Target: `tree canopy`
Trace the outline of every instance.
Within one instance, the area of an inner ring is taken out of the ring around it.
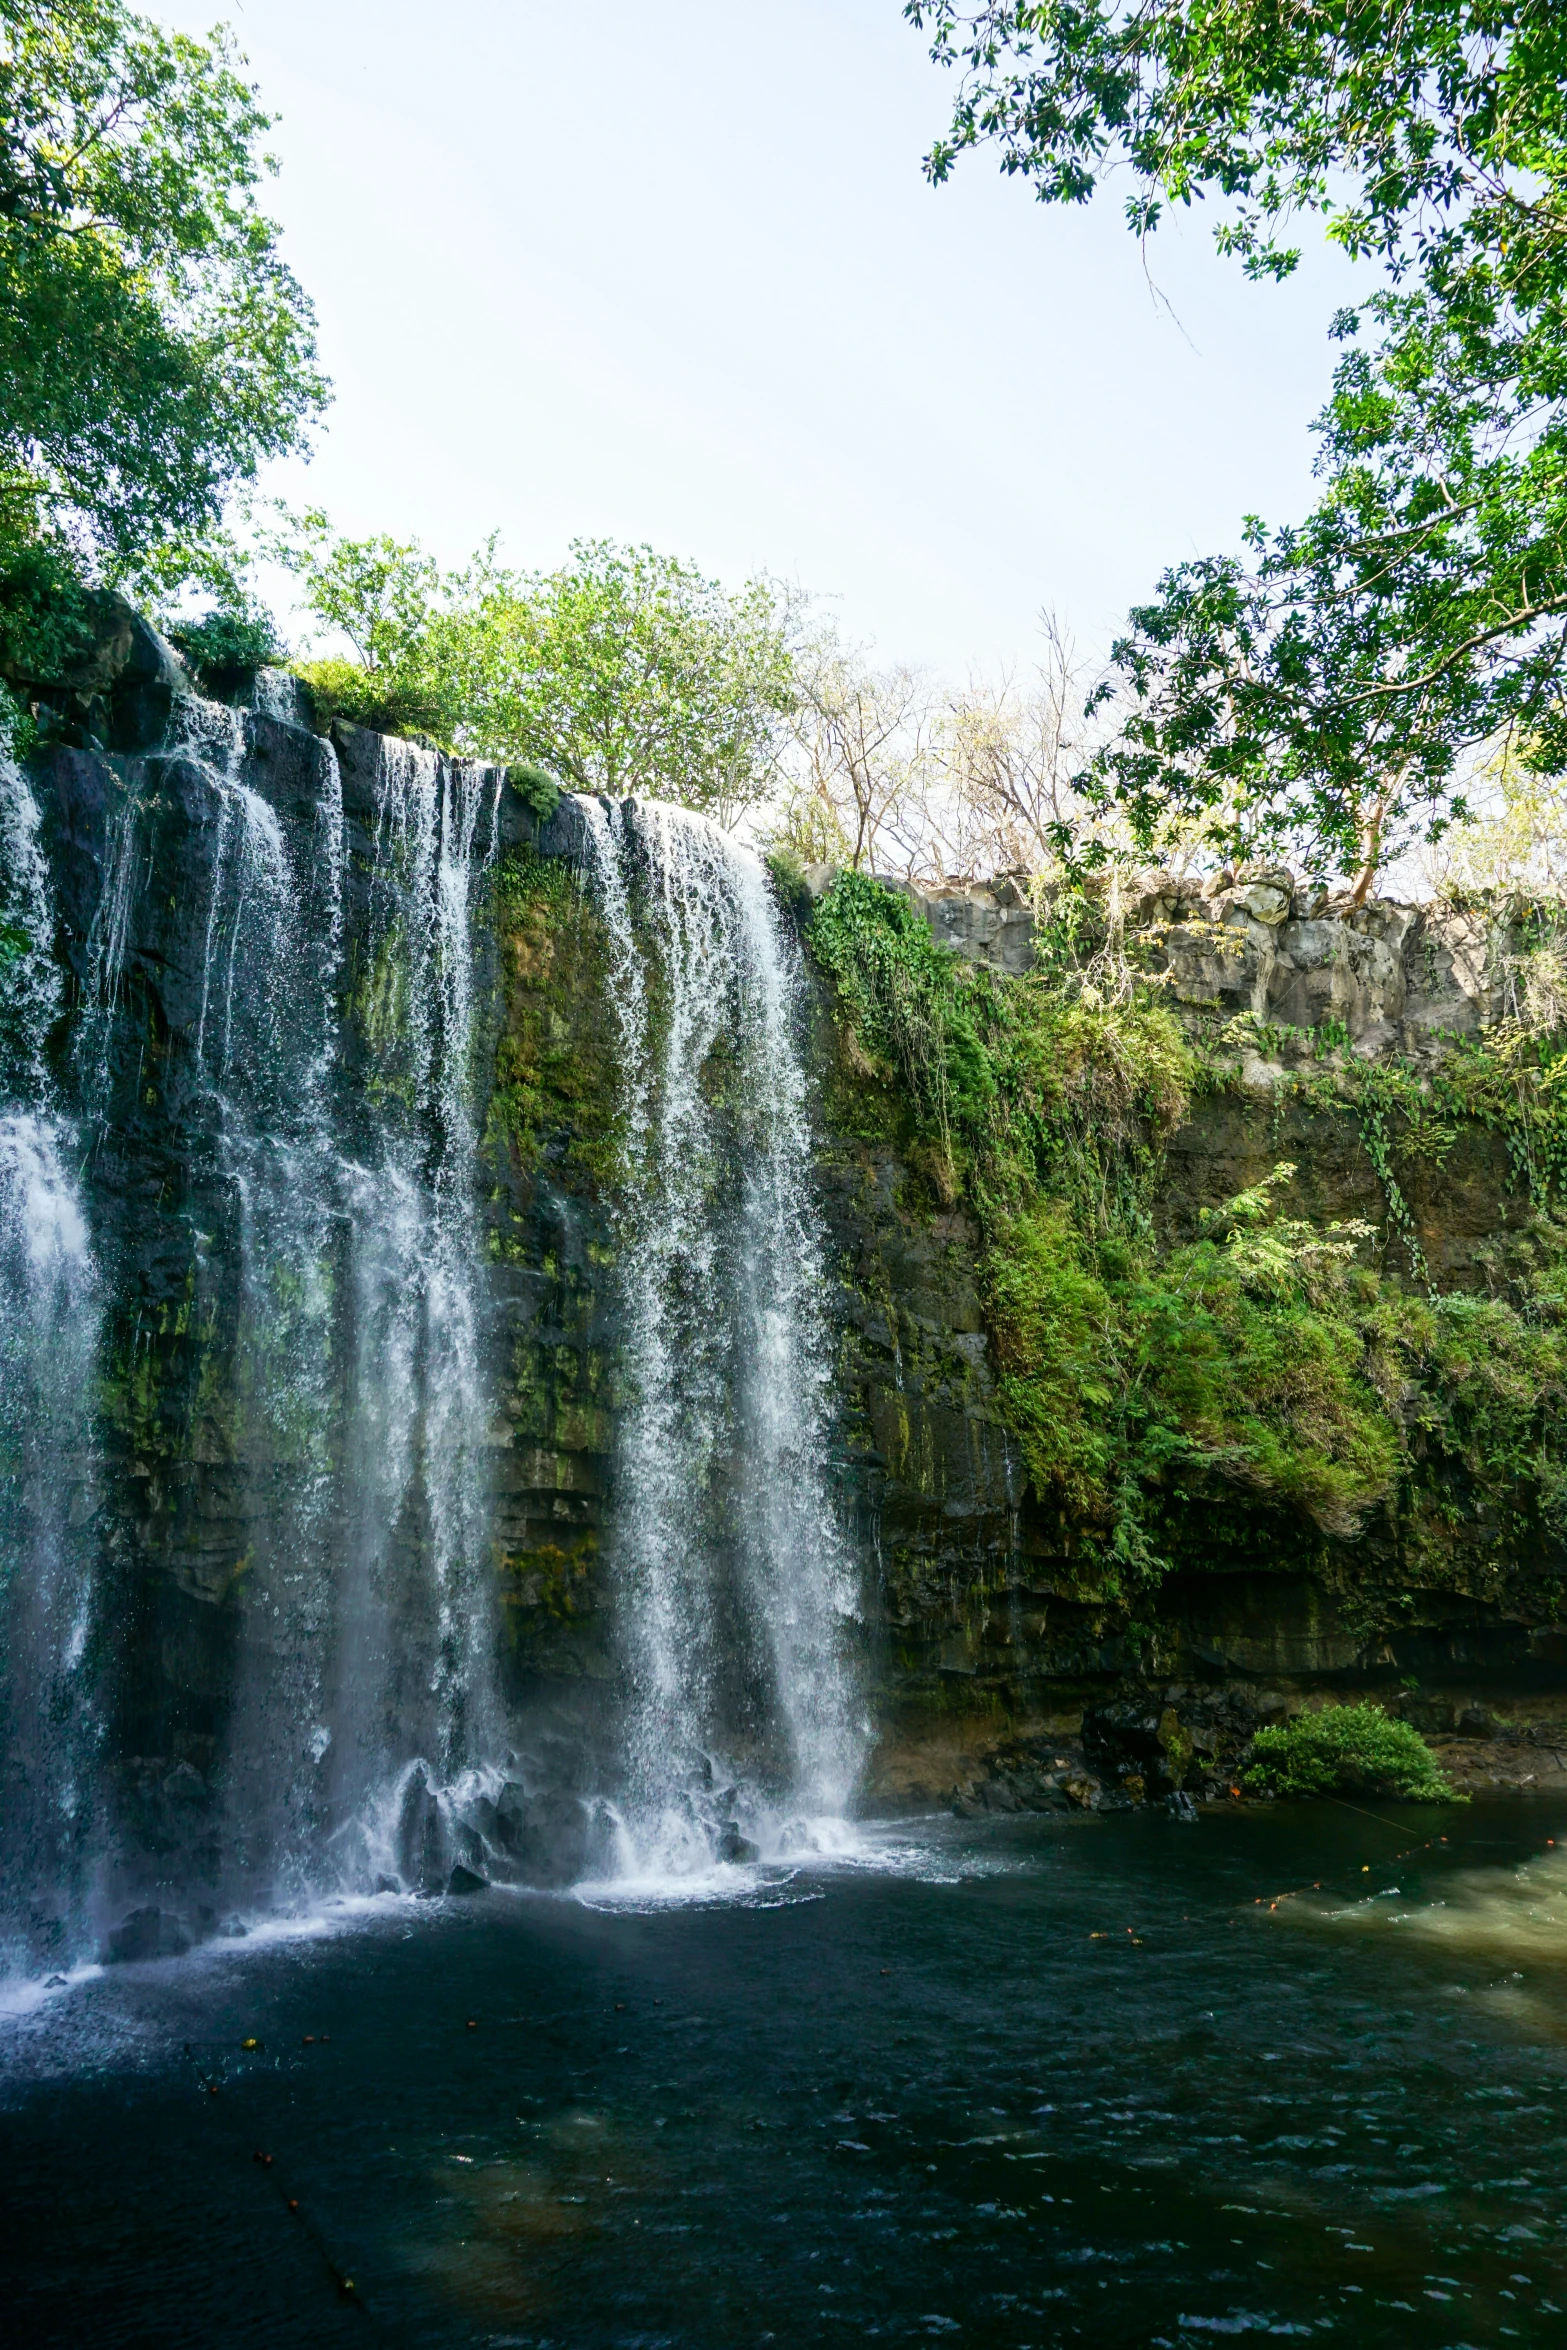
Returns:
[[[1319,0],[1286,9],[1269,0],[996,0],[980,9],[909,0],[905,12],[961,77],[952,123],[926,160],[939,182],[964,151],[987,143],[1048,202],[1085,202],[1113,171],[1129,172],[1128,223],[1146,237],[1172,206],[1214,201],[1217,242],[1257,277],[1287,275],[1299,256],[1287,237],[1301,212],[1315,211],[1345,250],[1383,263],[1381,287],[1334,322],[1345,349],[1318,429],[1321,496],[1304,526],[1271,531],[1250,524],[1246,559],[1215,558],[1171,571],[1116,652],[1132,710],[1124,741],[1100,766],[1101,787],[1125,798],[1149,838],[1161,808],[1212,811],[1231,832],[1303,836],[1313,857],[1353,872],[1362,891],[1395,841],[1461,813],[1465,762],[1478,745],[1503,735],[1552,774],[1567,767],[1561,681],[1567,656],[1567,17],[1555,0]]]
[[[574,790],[675,799],[730,824],[769,790],[795,695],[789,604],[769,582],[756,578],[734,594],[677,558],[604,540],[574,542],[567,563],[549,572],[515,573],[497,564],[493,540],[465,567],[447,574],[412,541],[338,538],[322,514],[312,513],[280,549],[299,575],[308,609],[352,649],[299,664],[321,699],[348,716],[423,734],[443,747],[483,757],[541,765]]]
[[[166,32],[115,0],[0,0],[0,469],[7,486],[10,534],[61,532],[77,552],[131,578],[179,543],[208,539],[230,492],[267,459],[295,447],[327,394],[316,360],[311,305],[279,253],[277,228],[258,205],[257,188],[273,166],[261,147],[270,123],[221,29],[202,42]]]

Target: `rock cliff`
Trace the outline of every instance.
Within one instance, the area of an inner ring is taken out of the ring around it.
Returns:
[[[1438,1727],[1472,1718],[1548,1720],[1567,1679],[1559,1531],[1547,1530],[1500,1568],[1468,1564],[1461,1495],[1442,1557],[1413,1557],[1382,1529],[1328,1541],[1260,1507],[1133,1602],[1086,1588],[1061,1511],[1034,1491],[1002,1394],[973,1208],[944,1196],[888,1088],[858,1065],[828,982],[818,978],[813,1051],[821,1202],[829,1226],[838,1353],[835,1475],[864,1569],[864,1679],[878,1731],[871,1801],[1086,1801],[1083,1789],[1211,1784],[1251,1722],[1315,1689],[1373,1687]],[[250,1561],[300,1518],[304,1455],[246,1413],[234,1274],[247,1246],[197,1041],[213,1014],[211,916],[227,841],[211,763],[167,735],[177,678],[134,630],[115,663],[75,681],[35,766],[74,1010],[52,1049],[79,1074],[101,1009],[128,793],[142,809],[130,935],[116,942],[101,1135],[91,1172],[113,1269],[105,1457],[82,1497],[107,1566],[117,1646],[109,1736],[126,1806],[153,1847],[179,1847],[231,1708],[238,1623],[256,1601]],[[568,801],[548,824],[496,775],[473,1017],[483,1300],[478,1324],[500,1409],[483,1435],[510,1708],[535,1745],[591,1746],[619,1667],[603,1551],[621,1395],[614,1277],[617,1083],[603,922],[584,883],[582,816]],[[1113,910],[1124,960],[1175,1014],[1212,1073],[1165,1146],[1152,1214],[1171,1244],[1287,1160],[1304,1217],[1375,1225],[1375,1255],[1390,1281],[1487,1295],[1538,1245],[1539,1208],[1502,1125],[1454,1112],[1434,1148],[1390,1160],[1365,1095],[1321,1081],[1325,1052],[1430,1096],[1434,1073],[1505,1020],[1518,984],[1518,914],[1333,902],[1287,873],[1262,869],[1198,885],[1152,876]],[[275,689],[235,717],[224,756],[289,837],[307,842],[340,803],[344,994],[334,1006],[348,1154],[372,1103],[402,1101],[398,1056],[376,1060],[406,1009],[367,895],[385,811],[386,745],[352,727],[318,738],[292,694]],[[936,938],[980,965],[1021,977],[1036,961],[1038,917],[1015,882],[912,896]],[[413,1518],[397,1540],[429,1544]]]

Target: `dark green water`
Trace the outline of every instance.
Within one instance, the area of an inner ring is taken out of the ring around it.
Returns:
[[[1284,1809],[1177,1824],[1160,1817],[915,1828],[874,1867],[798,1876],[733,1904],[628,1914],[538,1897],[395,1905],[314,1940],[241,1945],[85,1982],[0,2029],[0,2306],[8,2345],[487,2345],[504,2350],[856,2343],[1202,2345],[1238,2333],[1422,2346],[1567,2343],[1567,1863],[1567,1809],[1540,1800],[1430,1813]]]

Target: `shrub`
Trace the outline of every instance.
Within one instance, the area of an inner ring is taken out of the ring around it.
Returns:
[[[31,520],[6,493],[7,483],[0,475],[0,675],[10,685],[52,683],[66,676],[93,651],[93,598],[63,542],[34,533]]]
[[[194,619],[169,621],[164,631],[168,639],[194,669],[222,678],[253,671],[280,660],[283,651],[270,616],[264,612],[238,612],[213,609]]]
[[[1253,1742],[1253,1760],[1245,1774],[1245,1785],[1257,1791],[1289,1796],[1313,1796],[1345,1791],[1417,1801],[1458,1801],[1425,1741],[1412,1726],[1387,1716],[1379,1707],[1365,1702],[1303,1713],[1286,1725],[1261,1729]]]
[[[541,821],[547,821],[555,812],[562,796],[562,787],[554,776],[536,763],[510,766],[507,771],[509,781],[522,800]]]
[[[394,674],[380,672],[339,657],[294,662],[294,671],[310,689],[321,725],[327,726],[337,717],[385,734],[440,740],[442,711],[420,686]]]

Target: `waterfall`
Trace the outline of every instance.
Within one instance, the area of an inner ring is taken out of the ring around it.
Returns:
[[[96,1728],[86,1681],[91,1598],[90,1527],[95,1508],[91,1444],[99,1282],[74,1170],[75,1134],[59,1110],[47,1063],[47,1039],[61,1008],[60,979],[52,958],[54,911],[35,800],[10,755],[0,755],[0,1348],[0,1822],[0,1973],[71,1960],[81,1944],[80,1906],[90,1829],[90,1769]]]
[[[481,1366],[474,1111],[474,876],[492,853],[497,776],[396,741],[382,746],[358,971],[343,973],[344,816],[337,760],[322,746],[325,775],[310,825],[288,825],[244,778],[245,716],[208,705],[200,734],[187,721],[186,752],[204,759],[219,798],[196,1045],[218,1112],[224,1168],[237,1210],[240,1307],[234,1388],[253,1468],[247,1522],[264,1531],[246,1568],[245,1623],[225,1764],[229,1890],[300,1902],[325,1884],[363,1885],[404,1873],[380,1829],[414,1767],[440,1801],[496,1737],[483,1460],[488,1411]],[[337,998],[346,977],[364,1035],[363,1095],[343,1097]]]
[[[329,1815],[322,1766],[332,1741],[325,1696],[333,1642],[337,1537],[342,1498],[336,1474],[336,1269],[344,1211],[332,1092],[342,914],[343,814],[337,761],[328,744],[320,747],[311,809],[288,820],[246,779],[247,729],[244,713],[195,700],[184,706],[174,752],[200,770],[212,793],[212,839],[194,1053],[232,1220],[236,1282],[231,1409],[247,1467],[246,1518],[251,1534],[242,1587],[244,1629],[220,1775],[225,1809],[223,1879],[230,1896],[299,1899],[308,1889]]]
[[[157,1954],[238,1913],[392,1883],[434,1889],[475,1844],[461,1816],[489,1783],[502,1784],[487,1456],[491,1422],[477,1165],[484,876],[495,855],[500,774],[392,741],[360,766],[351,813],[333,746],[266,705],[250,712],[184,696],[159,751],[119,762],[65,753],[45,772],[59,808],[47,855],[35,790],[11,762],[0,764],[0,1948],[0,1974],[98,1953]],[[125,1600],[191,1646],[178,1711],[149,1718],[116,1636]]]
[[[779,922],[760,863],[702,818],[656,803],[615,808],[584,802],[598,896],[610,942],[610,996],[619,1032],[625,1172],[619,1275],[628,1399],[618,1442],[612,1543],[631,1696],[624,1817],[628,1867],[682,1870],[798,1839],[812,1820],[841,1818],[855,1787],[866,1743],[850,1660],[856,1594],[848,1547],[834,1515],[826,1477],[830,1361],[799,1032],[802,974],[798,951]]]
[[[355,1512],[346,1530],[344,1639],[337,1678],[339,1808],[357,1824],[351,1840],[362,1869],[413,1875],[403,1814],[411,1780],[445,1791],[492,1755],[499,1734],[484,1450],[492,1408],[483,1368],[476,1175],[474,950],[475,878],[494,856],[499,775],[492,769],[449,765],[410,743],[382,745],[365,936],[356,990],[371,1052],[367,1091],[376,1116],[362,1123],[361,1153],[349,1170],[348,1318],[352,1329],[346,1447]],[[400,1531],[415,1543],[422,1565],[414,1608],[386,1606]]]

